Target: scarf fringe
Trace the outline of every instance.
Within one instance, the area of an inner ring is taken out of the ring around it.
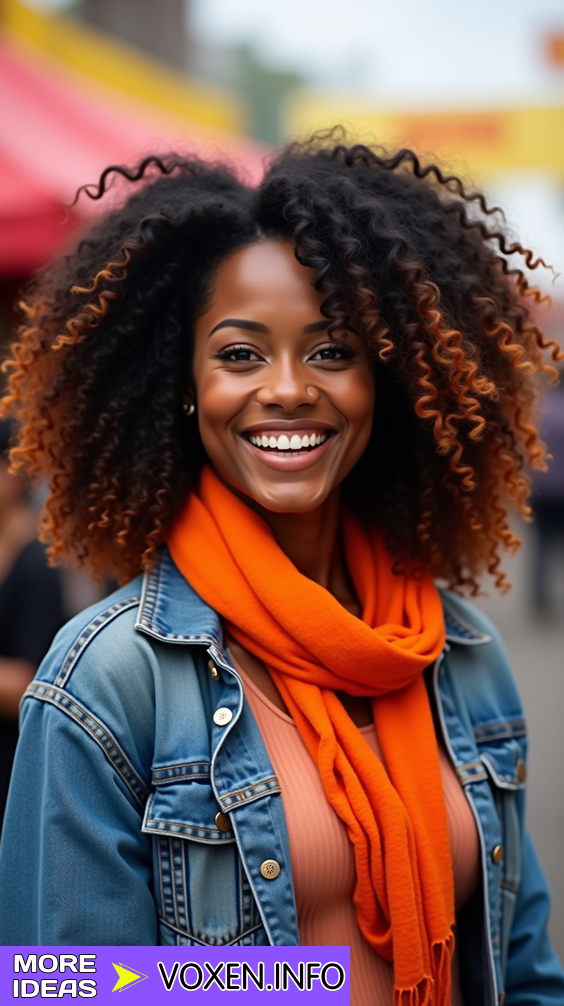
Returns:
[[[434,944],[432,948],[433,960],[433,978],[425,977],[415,986],[409,989],[400,989],[394,986],[393,1001],[393,1006],[451,1006],[451,965],[455,942],[454,935],[452,931],[445,940]]]
[[[451,931],[446,940],[434,944],[432,948],[432,960],[434,981],[437,992],[436,1001],[436,1006],[450,1006],[451,1000],[451,972],[452,958],[454,953],[455,941],[454,933]]]
[[[394,986],[393,997],[393,1006],[435,1006],[435,998],[434,994],[435,986],[433,979],[426,977],[415,986],[410,989],[400,989]]]

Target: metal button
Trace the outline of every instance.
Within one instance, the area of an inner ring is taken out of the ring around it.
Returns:
[[[211,677],[215,680],[219,680],[220,676],[219,672],[212,659],[208,660],[208,667]]]
[[[213,716],[213,720],[216,725],[221,726],[226,726],[230,722],[233,717],[233,713],[229,708],[225,707],[220,707],[214,712]]]
[[[231,826],[229,817],[224,813],[220,811],[216,814],[215,819],[215,823],[218,830],[222,832],[227,832],[231,830]]]
[[[504,850],[502,845],[496,845],[493,850],[491,856],[492,860],[495,865],[499,864],[503,858]]]
[[[261,865],[260,870],[263,877],[268,880],[274,880],[279,876],[281,868],[277,861],[269,859],[264,861]]]
[[[527,776],[527,769],[525,764],[522,759],[518,759],[517,764],[517,776],[520,783],[525,783]]]
[[[499,1006],[503,1006],[506,1001],[506,994],[505,992],[501,992],[498,998],[498,1000]]]

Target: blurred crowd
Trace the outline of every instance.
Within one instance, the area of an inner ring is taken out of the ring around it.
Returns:
[[[532,611],[540,617],[564,620],[564,525],[564,375],[561,375],[560,385],[545,391],[542,402],[540,432],[551,456],[547,472],[535,472],[534,491],[532,500],[535,519],[534,528],[534,553],[530,594]]]
[[[9,472],[8,452],[14,431],[11,420],[2,420],[0,424],[0,829],[3,818],[12,764],[18,735],[18,709],[20,700],[58,630],[67,619],[86,603],[93,601],[99,592],[89,580],[49,566],[44,548],[37,539],[39,503],[26,477]]]

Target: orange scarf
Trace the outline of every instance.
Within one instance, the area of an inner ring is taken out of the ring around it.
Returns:
[[[454,944],[454,891],[448,829],[435,733],[422,671],[440,655],[445,639],[441,601],[429,575],[416,579],[393,574],[391,559],[378,535],[368,535],[350,519],[343,520],[345,559],[362,608],[362,620],[352,615],[324,588],[300,573],[279,547],[266,523],[205,467],[198,492],[191,495],[170,536],[169,547],[176,565],[201,597],[220,614],[233,638],[266,664],[317,767],[330,803],[345,825],[355,853],[357,879],[354,900],[359,927],[371,947],[394,965],[394,1004],[404,1006],[448,1006],[450,1002],[450,967]],[[381,764],[335,694],[335,690],[372,698],[375,724],[386,768]]]

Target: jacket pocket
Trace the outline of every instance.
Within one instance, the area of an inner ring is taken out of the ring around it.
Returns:
[[[216,824],[216,816],[221,811],[210,784],[208,767],[207,779],[205,772],[184,777],[159,778],[159,784],[147,801],[142,830],[153,836],[153,869],[156,901],[159,909],[161,943],[165,945],[199,945],[210,946],[263,944],[267,942],[253,895],[241,862],[233,831],[229,827],[229,817],[222,815]]]
[[[524,744],[515,736],[494,737],[491,729],[488,737],[478,738],[479,757],[488,775],[500,824],[502,858],[500,862],[500,917],[499,921],[500,937],[500,958],[503,975],[506,970],[510,937],[515,912],[517,893],[521,878],[522,834],[517,802],[518,791],[524,788],[526,775],[524,756]]]

